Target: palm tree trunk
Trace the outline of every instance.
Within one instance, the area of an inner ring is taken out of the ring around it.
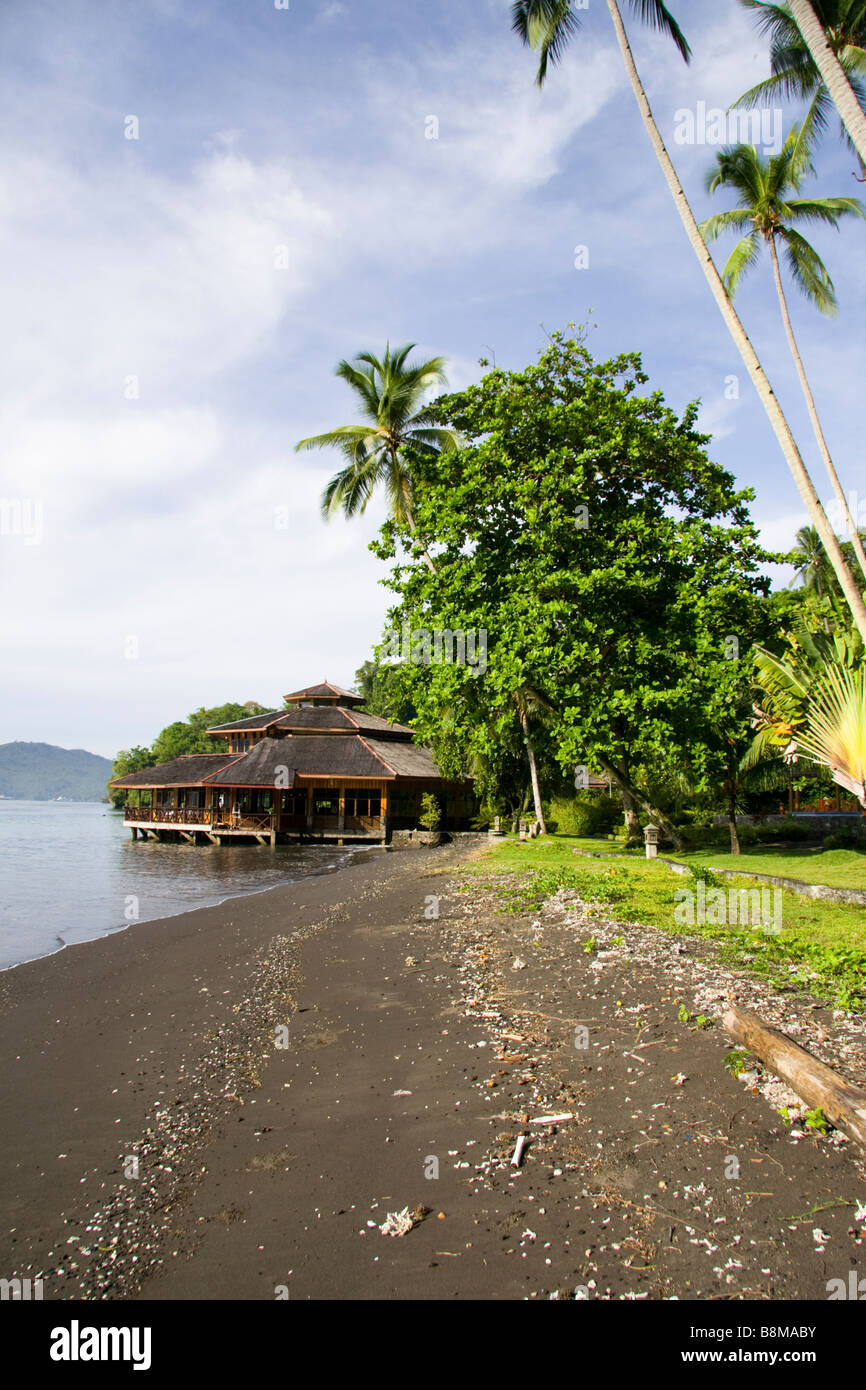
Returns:
[[[827,39],[826,33],[809,0],[790,0],[790,10],[844,124],[860,157],[862,168],[866,161],[866,116],[860,106],[855,93],[844,71]]]
[[[861,635],[866,642],[866,605],[847,564],[837,538],[827,518],[780,405],[752,344],[727,292],[704,240],[658,128],[636,67],[617,0],[606,0],[625,66],[643,121],[689,240],[729,331],[740,352],[748,372],[775,432],[810,517],[820,536]]]
[[[814,399],[801,357],[793,329],[781,275],[775,236],[770,236],[769,241],[776,287],[788,342],[806,402],[816,440],[830,477],[834,492],[838,501],[862,571],[866,579],[866,552],[850,510],[825,439]]]
[[[527,712],[519,698],[517,698],[517,705],[521,726],[523,732],[530,772],[535,814],[541,834],[547,834],[547,829],[543,814],[536,762],[530,736]]]

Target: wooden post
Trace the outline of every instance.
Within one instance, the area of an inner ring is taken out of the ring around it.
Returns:
[[[381,802],[380,825],[383,842],[387,840],[389,826],[388,819],[389,813],[388,790],[387,783],[380,783]]]
[[[733,1006],[722,1017],[722,1026],[731,1038],[755,1054],[774,1073],[788,1083],[801,1099],[811,1108],[820,1108],[828,1120],[866,1150],[866,1091],[843,1078],[776,1029],[766,1027],[753,1012]]]

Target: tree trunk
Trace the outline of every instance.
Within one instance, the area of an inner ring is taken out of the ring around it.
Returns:
[[[616,766],[601,754],[596,753],[595,755],[604,773],[612,779],[623,793],[628,793],[634,803],[640,806],[653,822],[663,830],[665,837],[671,840],[677,850],[685,849],[684,843],[677,829],[666,815],[646,797],[640,789],[631,782],[629,778],[619,771]]]
[[[828,1120],[866,1151],[866,1091],[850,1082],[806,1051],[781,1032],[763,1024],[758,1016],[733,1004],[722,1017],[722,1027],[731,1039],[759,1057],[768,1070],[788,1083],[804,1103],[812,1109],[820,1108]]]
[[[655,121],[633,57],[617,0],[606,0],[626,69],[643,121],[689,240],[728,329],[739,350],[748,372],[775,432],[810,517],[821,538],[861,635],[866,642],[866,604],[856,584],[806,468],[790,428],[760,361],[728,294],[705,242]]]
[[[644,842],[639,818],[635,806],[635,801],[631,794],[623,789],[621,792],[623,801],[625,824],[627,828],[627,845],[638,845]]]
[[[728,813],[730,840],[730,854],[739,855],[741,851],[736,822],[736,791],[735,786],[729,775],[724,783],[728,801]]]
[[[621,793],[623,802],[624,818],[627,831],[627,845],[638,845],[643,844],[643,834],[636,808],[635,800],[631,793],[622,788]],[[619,761],[619,767],[621,774],[625,780],[629,780],[629,767],[628,760],[624,755]]]
[[[827,445],[808,378],[801,357],[791,321],[787,299],[782,281],[775,236],[771,236],[769,240],[774,276],[786,334],[808,410],[816,441],[828,472],[835,495],[840,504],[843,518],[848,530],[861,569],[866,579],[866,553]]]
[[[530,739],[528,717],[525,709],[518,699],[517,704],[520,721],[524,736],[530,772],[534,809],[539,828],[540,834],[546,834],[547,830],[543,814],[536,762],[533,747]]]
[[[843,69],[829,43],[824,29],[809,0],[790,0],[789,8],[844,124],[853,142],[862,162],[866,164],[866,116],[860,106],[855,93]]]

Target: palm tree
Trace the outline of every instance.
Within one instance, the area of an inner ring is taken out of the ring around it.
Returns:
[[[349,461],[329,482],[322,495],[322,513],[327,520],[339,512],[350,518],[364,511],[377,487],[384,484],[392,519],[417,533],[414,511],[412,464],[458,447],[455,431],[437,426],[434,412],[422,400],[430,389],[447,384],[442,356],[413,364],[407,360],[415,344],[410,342],[392,352],[388,344],[382,360],[369,352],[358,353],[352,361],[341,360],[334,373],[346,381],[359,398],[363,424],[341,426],[323,434],[303,439],[295,446],[296,450],[337,447]],[[435,572],[435,565],[425,549],[424,556],[429,568]]]
[[[779,155],[763,158],[753,145],[730,146],[720,151],[706,181],[709,193],[728,187],[738,195],[736,209],[709,217],[700,228],[708,244],[730,229],[747,233],[735,246],[721,275],[729,294],[734,295],[745,272],[756,263],[763,243],[768,247],[785,331],[817,442],[865,578],[866,555],[828,448],[794,332],[780,269],[778,242],[784,243],[786,263],[793,278],[808,300],[825,315],[835,315],[837,303],[833,284],[826,267],[812,245],[796,230],[796,223],[818,222],[837,228],[842,217],[852,215],[866,218],[866,212],[858,199],[845,197],[807,199],[789,196],[798,191],[805,171],[812,171],[803,128],[794,125]]]
[[[826,24],[823,16],[827,8],[841,11],[841,19],[852,21],[852,30],[862,41],[849,46],[859,51],[854,54],[859,75],[866,73],[866,54],[862,47],[863,20],[864,12],[863,0],[840,0],[836,6],[828,6],[816,0],[818,13],[810,0],[789,0],[789,8],[796,25],[859,156],[862,166],[866,167],[866,114],[862,108],[858,96],[833,46],[834,35],[832,24]]]
[[[759,27],[771,40],[771,77],[753,87],[743,94],[734,105],[749,108],[768,103],[778,96],[808,100],[811,104],[803,125],[810,134],[824,133],[833,102],[826,84],[788,4],[771,3],[767,0],[740,0],[744,7],[756,12]],[[820,0],[815,7],[829,43],[852,87],[859,105],[866,108],[866,85],[861,79],[866,77],[866,3],[862,0]],[[866,178],[866,161],[860,157],[861,174]],[[840,119],[842,134],[847,135],[844,124]]]
[[[617,0],[606,0],[625,68],[646,129],[690,243],[775,432],[813,524],[819,532],[859,630],[866,641],[866,604],[855,582],[804,463],[795,440],[772,387],[715,266],[656,123],[637,70]],[[515,0],[512,9],[513,29],[540,54],[537,84],[544,85],[549,62],[558,63],[580,23],[571,0]],[[685,60],[689,57],[689,48],[675,20],[661,0],[629,0],[644,20],[669,35]]]
[[[547,830],[543,812],[536,760],[530,733],[529,715],[534,713],[544,719],[553,711],[549,702],[540,692],[529,686],[524,686],[513,692],[512,697],[516,708],[526,750],[530,776],[535,815],[539,825],[539,834],[546,834]]]
[[[814,592],[820,600],[829,590],[827,557],[817,531],[811,527],[802,527],[797,531],[796,544],[791,557],[796,560],[795,576],[801,580],[803,589]]]

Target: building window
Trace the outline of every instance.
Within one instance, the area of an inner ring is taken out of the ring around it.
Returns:
[[[381,817],[381,793],[375,790],[363,789],[356,790],[348,789],[345,795],[345,812],[347,816],[358,817]]]

